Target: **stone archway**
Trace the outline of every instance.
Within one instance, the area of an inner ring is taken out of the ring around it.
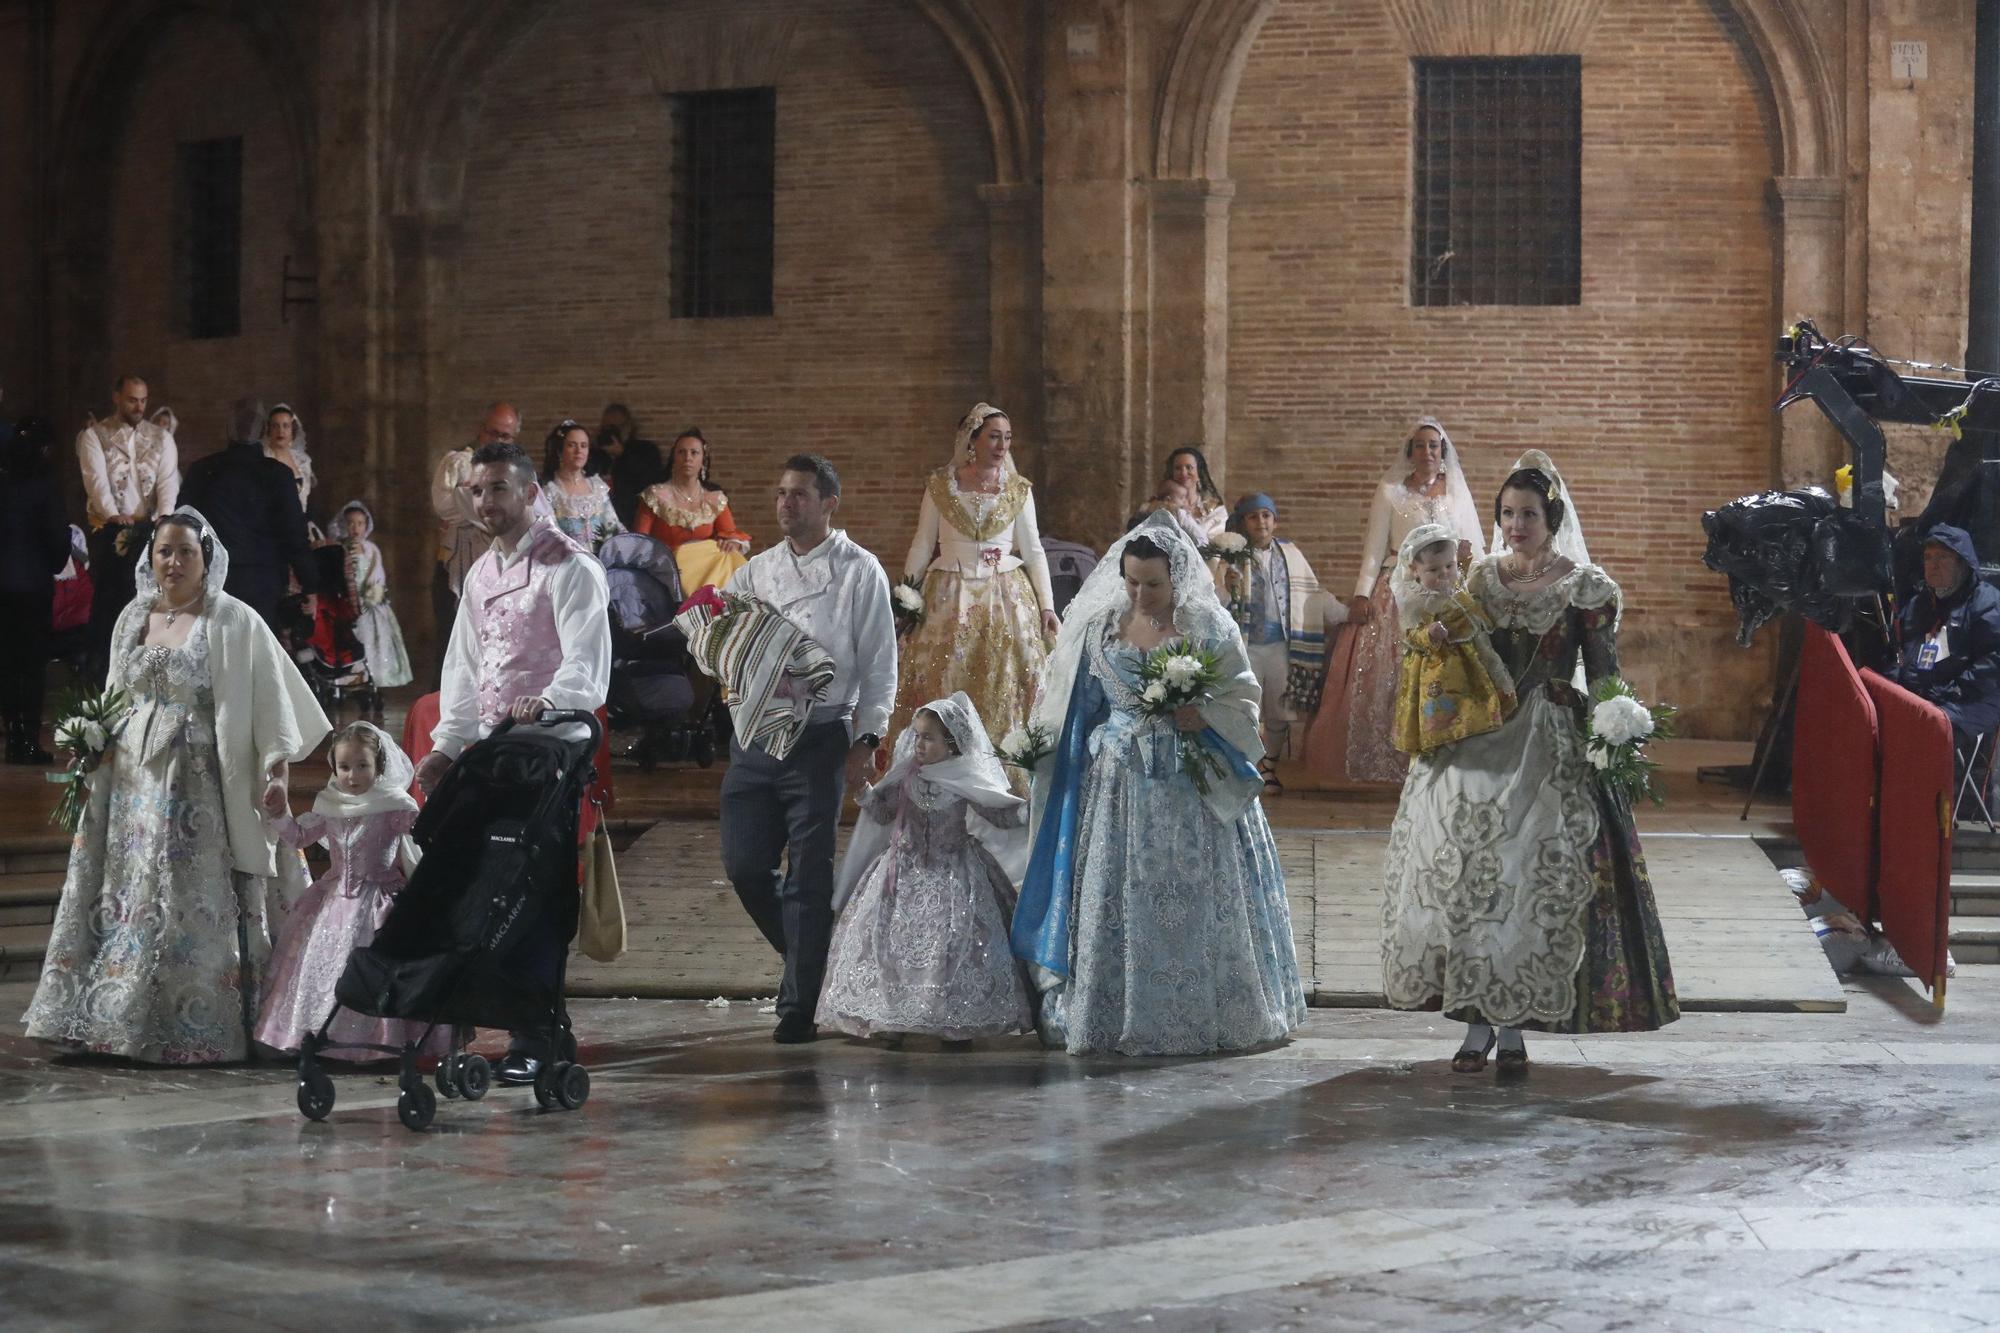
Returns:
[[[147,4],[114,7],[93,34],[57,117],[51,159],[56,165],[46,209],[51,252],[46,258],[55,285],[46,330],[52,409],[59,420],[75,419],[106,396],[110,374],[110,215],[97,198],[106,168],[127,130],[140,81],[128,77],[176,26],[192,19],[215,19],[235,26],[261,64],[273,70],[303,70],[298,40],[276,10],[255,0],[156,0]],[[277,97],[276,112],[290,147],[294,227],[303,228],[312,215],[317,137],[309,78],[271,79]]]

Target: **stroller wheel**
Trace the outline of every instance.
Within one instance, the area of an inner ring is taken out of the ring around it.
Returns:
[[[414,1131],[420,1131],[428,1127],[435,1118],[437,1104],[435,1095],[428,1086],[418,1083],[399,1094],[397,1109],[399,1118],[406,1127]]]
[[[456,1081],[460,1093],[467,1101],[478,1101],[486,1095],[492,1084],[492,1069],[488,1059],[478,1054],[459,1056]]]
[[[297,1104],[302,1114],[313,1121],[323,1121],[333,1108],[335,1101],[335,1089],[330,1077],[321,1070],[316,1068],[300,1074],[297,1089]]]
[[[545,1064],[537,1073],[533,1086],[534,1096],[539,1107],[544,1110],[553,1110],[559,1104],[554,1073],[555,1066]]]
[[[698,766],[704,769],[711,767],[716,759],[716,746],[712,736],[704,729],[694,737],[692,744],[692,755]]]
[[[448,1099],[453,1099],[461,1096],[459,1066],[464,1056],[453,1054],[440,1059],[435,1071],[434,1080],[438,1092]]]
[[[557,1065],[553,1080],[557,1100],[567,1110],[576,1110],[588,1099],[590,1084],[589,1072],[581,1065],[565,1062]]]

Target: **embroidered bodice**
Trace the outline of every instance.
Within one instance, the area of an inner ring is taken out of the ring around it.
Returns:
[[[135,617],[136,629],[128,632],[119,648],[119,670],[115,674],[130,698],[131,708],[120,729],[118,744],[145,764],[165,753],[175,742],[185,741],[215,746],[215,705],[209,666],[208,616],[202,613],[184,643],[174,647],[139,643],[147,618]]]
[[[1488,556],[1476,562],[1466,586],[1493,621],[1492,645],[1515,679],[1518,694],[1523,698],[1533,689],[1554,683],[1567,691],[1580,657],[1588,680],[1619,675],[1616,640],[1621,598],[1617,585],[1595,565],[1579,566],[1545,586],[1521,591],[1507,586],[1498,574],[1499,556]]]
[[[602,476],[586,477],[586,491],[581,494],[572,494],[557,479],[544,484],[543,492],[549,499],[553,517],[557,527],[574,540],[593,551],[607,538],[623,530],[623,525],[617,517],[608,485]]]
[[[893,790],[877,792],[870,800],[870,814],[881,823],[900,821],[892,845],[898,858],[906,863],[937,865],[955,861],[975,839],[967,823],[969,801],[939,785],[924,780],[919,772]],[[977,816],[1000,828],[1014,828],[1025,822],[1025,806],[997,810],[979,809]]]
[[[293,848],[322,842],[329,849],[330,865],[324,880],[331,880],[342,897],[355,898],[371,890],[392,893],[400,888],[405,878],[397,862],[399,839],[413,828],[418,811],[390,810],[352,816],[329,816],[313,810],[296,817],[287,814],[272,821],[280,839]]]

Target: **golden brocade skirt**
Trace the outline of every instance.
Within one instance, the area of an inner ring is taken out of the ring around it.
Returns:
[[[723,550],[713,538],[687,541],[675,548],[674,556],[681,579],[683,596],[691,596],[703,586],[723,587],[737,570],[747,563],[748,557],[742,553]]]
[[[1040,608],[1025,570],[1018,568],[984,577],[968,578],[953,570],[930,570],[924,580],[925,620],[900,645],[898,697],[893,734],[899,734],[917,708],[962,689],[973,700],[995,746],[1012,730],[1026,725],[1046,669],[1048,653],[1040,622]]]

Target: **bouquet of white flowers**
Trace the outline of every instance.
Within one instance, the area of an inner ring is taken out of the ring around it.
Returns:
[[[63,785],[64,790],[50,819],[73,836],[79,827],[88,792],[88,779],[109,747],[130,708],[130,699],[122,689],[112,688],[86,699],[69,701],[55,730],[56,745],[73,756],[63,773],[46,775],[48,781]]]
[[[1254,561],[1254,553],[1243,534],[1225,530],[1199,549],[1203,560],[1219,562],[1223,567],[1222,575],[1223,591],[1230,611],[1240,625],[1248,625],[1255,611],[1249,602],[1250,569]]]
[[[1054,750],[1053,741],[1046,728],[1030,723],[1024,727],[1011,730],[1001,741],[997,749],[998,758],[1008,765],[1031,771]]]
[[[907,577],[892,587],[892,610],[898,636],[908,634],[921,626],[925,618],[925,605],[922,581],[916,577]]]
[[[1141,666],[1141,710],[1149,716],[1170,716],[1180,707],[1199,703],[1210,696],[1222,677],[1219,653],[1197,648],[1184,640],[1160,645],[1146,655]],[[1177,732],[1181,769],[1202,793],[1209,791],[1209,778],[1227,773],[1220,756],[1201,742],[1197,733]]]
[[[1654,739],[1671,738],[1676,709],[1670,705],[1647,706],[1624,679],[1613,677],[1602,680],[1595,687],[1585,743],[1586,753],[1604,785],[1624,797],[1628,804],[1643,796],[1657,805],[1664,805],[1664,795],[1654,779],[1658,764],[1646,756],[1646,746]]]

